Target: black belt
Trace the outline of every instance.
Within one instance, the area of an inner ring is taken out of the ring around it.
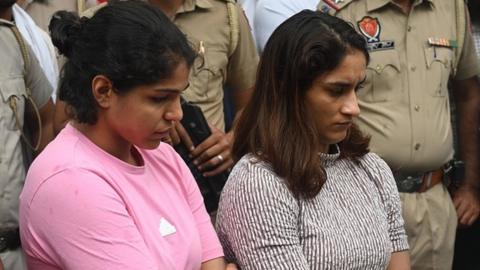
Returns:
[[[17,227],[11,227],[9,228],[0,228],[0,253],[7,252],[5,251],[11,250],[15,250],[19,248],[21,246],[19,228]]]
[[[442,166],[442,167],[432,171],[427,172],[411,173],[404,173],[400,171],[393,172],[394,177],[397,185],[398,191],[405,193],[424,192],[437,184],[441,182],[448,184],[448,179],[451,173],[453,167],[455,166],[453,161],[451,161]]]
[[[443,169],[439,169],[424,173],[407,175],[395,173],[394,174],[397,186],[399,192],[408,193],[420,193],[424,192],[428,190],[434,186],[440,183],[445,182],[445,178],[446,174],[445,174]]]

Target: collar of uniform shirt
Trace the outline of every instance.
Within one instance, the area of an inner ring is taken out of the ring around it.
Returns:
[[[11,26],[16,25],[11,21],[10,21],[0,18],[0,25],[4,25]]]
[[[208,9],[212,8],[212,5],[209,0],[185,0],[184,3],[176,13],[177,14],[194,11],[196,6],[197,7],[204,9]]]

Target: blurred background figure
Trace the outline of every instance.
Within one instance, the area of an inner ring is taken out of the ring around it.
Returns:
[[[457,232],[455,247],[454,261],[453,270],[475,270],[480,269],[480,260],[478,257],[478,250],[480,250],[480,221],[478,220],[470,227],[460,227]],[[471,21],[472,36],[476,48],[478,60],[480,62],[480,0],[470,0],[468,3]]]
[[[271,34],[280,24],[291,16],[305,9],[315,10],[319,0],[257,0],[254,13],[254,18],[252,23],[254,30],[257,48],[260,54],[262,52],[264,47]]]
[[[17,2],[33,19],[38,25],[41,28],[48,33],[48,25],[53,14],[54,13],[59,10],[64,10],[76,12],[82,12],[87,9],[105,1],[99,0],[18,0]]]
[[[13,15],[14,0],[0,0],[0,136],[0,259],[3,263],[5,269],[12,270],[25,270],[26,268],[20,243],[19,228],[18,198],[24,183],[26,172],[34,155],[38,154],[53,137],[52,123],[54,108],[50,97],[53,91],[52,86],[45,76],[34,53],[17,28]]]
[[[12,10],[15,23],[25,41],[32,49],[43,71],[54,90],[52,96],[53,103],[56,99],[56,88],[57,90],[59,72],[56,53],[50,38],[49,34],[40,28],[30,16],[27,12],[26,12],[18,5],[14,5]]]

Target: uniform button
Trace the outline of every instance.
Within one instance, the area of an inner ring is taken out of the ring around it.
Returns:
[[[379,65],[378,65],[374,68],[378,71],[380,71],[382,67]]]
[[[412,28],[411,26],[408,26],[407,29],[408,32],[411,32]]]
[[[418,143],[416,144],[415,144],[414,148],[415,150],[419,150],[419,149],[421,145]]]
[[[415,71],[416,70],[416,66],[414,65],[412,65],[410,69],[412,70],[410,71]]]
[[[420,110],[420,106],[419,105],[415,105],[415,108],[414,106],[415,111],[419,112],[418,111]]]

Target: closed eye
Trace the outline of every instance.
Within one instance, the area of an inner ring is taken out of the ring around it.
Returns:
[[[366,79],[366,77],[360,82],[359,82],[355,88],[356,93],[359,89],[360,89],[364,88]]]
[[[356,92],[361,89],[364,88],[365,84],[363,83],[359,84],[355,87],[355,90]]]
[[[167,100],[168,96],[153,96],[155,97],[150,97],[150,100],[155,103],[160,103],[166,100]]]

